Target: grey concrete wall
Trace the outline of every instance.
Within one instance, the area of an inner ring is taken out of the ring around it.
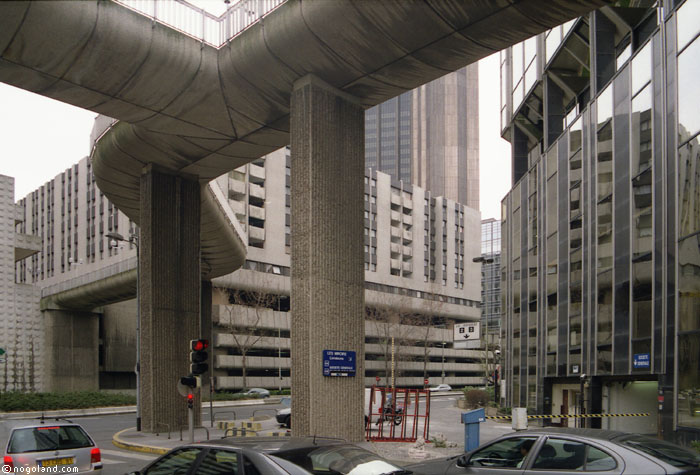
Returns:
[[[136,299],[105,306],[103,310],[102,323],[103,327],[104,371],[113,372],[133,372],[136,361],[136,320],[137,316]]]
[[[292,311],[294,316],[291,332],[292,384],[294,395],[292,409],[295,415],[294,434],[303,436],[321,433],[357,442],[363,438],[364,310],[363,233],[364,159],[364,114],[362,108],[347,97],[316,79],[308,77],[296,84],[291,101],[291,174],[292,218]],[[357,377],[323,377],[322,350],[355,350]]]
[[[98,390],[98,348],[99,314],[88,312],[57,310],[43,310],[45,338],[45,353],[46,391],[65,391]]]

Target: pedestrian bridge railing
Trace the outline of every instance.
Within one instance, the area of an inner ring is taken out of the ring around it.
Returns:
[[[141,14],[212,46],[218,48],[261,19],[270,12],[287,0],[240,0],[231,2],[231,6],[219,17],[184,0],[112,0],[117,3],[125,6]]]

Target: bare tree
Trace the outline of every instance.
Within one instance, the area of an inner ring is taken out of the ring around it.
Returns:
[[[375,307],[367,307],[366,317],[378,338],[378,343],[383,356],[385,380],[389,386],[391,372],[391,328],[389,324],[389,310],[385,308]]]
[[[397,305],[393,307],[368,307],[367,312],[367,319],[378,338],[378,342],[383,356],[387,385],[392,385],[391,370],[392,358],[394,365],[394,378],[399,378],[404,372],[405,363],[413,361],[423,361],[423,379],[427,378],[427,365],[429,361],[432,348],[430,341],[431,331],[434,318],[432,314],[415,313],[411,310],[403,310],[411,307],[406,301],[403,305]],[[422,348],[422,354],[417,356],[408,351],[409,346],[414,348],[417,346]]]
[[[260,340],[264,335],[264,331],[261,325],[262,316],[265,310],[274,308],[279,296],[262,291],[258,291],[223,289],[217,289],[217,292],[226,294],[229,304],[220,306],[229,318],[219,322],[231,333],[235,347],[241,356],[242,383],[243,388],[247,388],[247,356],[249,352]]]

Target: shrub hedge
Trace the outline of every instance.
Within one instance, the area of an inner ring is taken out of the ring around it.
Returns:
[[[96,407],[127,406],[136,404],[136,397],[132,395],[109,392],[88,391],[62,393],[52,392],[36,392],[32,393],[18,392],[0,392],[0,412],[18,412],[41,411],[65,409],[80,409]],[[253,399],[257,396],[245,396],[237,393],[225,392],[215,392],[213,401],[227,401],[245,399]],[[291,392],[287,389],[280,391],[270,391],[271,395],[287,395]],[[207,392],[202,399],[208,401],[209,396]]]
[[[136,396],[116,393],[105,393],[97,391],[81,391],[60,393],[50,392],[39,393],[7,392],[0,392],[0,412],[9,412],[39,411],[65,409],[79,409],[95,407],[123,406],[136,404]]]

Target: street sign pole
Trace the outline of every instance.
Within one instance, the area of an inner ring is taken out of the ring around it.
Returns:
[[[192,443],[194,442],[194,411],[193,404],[188,404],[188,426],[189,442]],[[194,396],[191,387],[188,392],[188,401],[192,401]]]

